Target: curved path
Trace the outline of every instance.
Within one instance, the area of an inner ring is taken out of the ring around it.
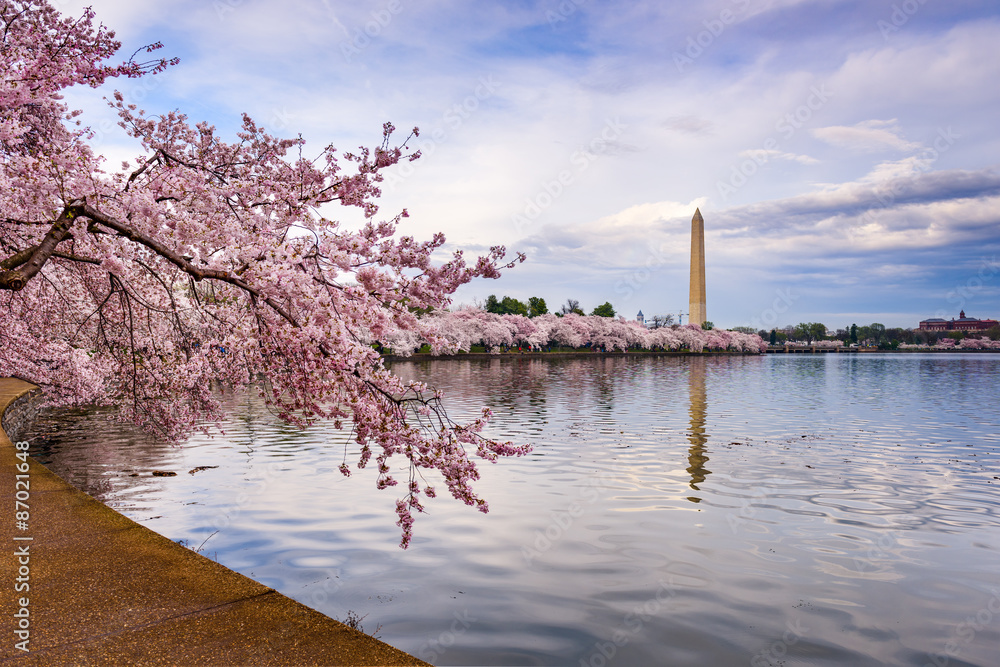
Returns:
[[[0,663],[50,665],[419,665],[427,664],[378,640],[354,630],[194,552],[126,518],[73,487],[33,459],[19,460],[14,444],[0,428],[0,496],[4,500],[0,520],[3,616],[0,635]],[[15,409],[6,415],[17,421],[15,414],[35,387],[19,380],[0,378],[0,416],[16,401]],[[16,507],[19,492],[25,506]]]

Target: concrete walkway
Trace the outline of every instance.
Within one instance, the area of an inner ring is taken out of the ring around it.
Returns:
[[[426,665],[414,657],[352,629],[185,548],[119,514],[66,483],[35,460],[27,458],[27,474],[12,441],[0,429],[0,496],[3,500],[2,522],[2,620],[0,636],[0,663],[62,665]],[[16,400],[24,397],[34,386],[18,380],[0,379],[0,415]],[[14,504],[19,494],[28,509]]]

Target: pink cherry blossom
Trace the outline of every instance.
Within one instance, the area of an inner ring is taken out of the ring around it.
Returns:
[[[536,350],[549,345],[608,351],[623,351],[638,349],[699,352],[710,350],[750,353],[763,353],[768,345],[759,335],[716,329],[706,331],[695,325],[690,325],[649,329],[634,321],[610,318],[572,314],[561,317],[551,314],[530,318],[520,315],[497,315],[478,308],[465,307],[454,311],[437,311],[420,318],[416,328],[389,332],[388,339],[394,353],[406,356],[422,345],[430,344],[432,353],[446,355],[470,351],[472,345],[482,345],[496,355],[505,347],[516,345]]]
[[[212,387],[257,387],[274,410],[289,423],[306,426],[322,418],[349,425],[361,450],[356,465],[363,468],[374,459],[379,488],[398,485],[391,459],[401,457],[409,471],[404,497],[396,506],[404,547],[409,543],[421,493],[431,497],[424,477],[441,480],[455,498],[484,512],[489,507],[471,488],[478,475],[470,453],[490,461],[530,450],[481,436],[489,412],[464,425],[450,420],[437,396],[422,384],[404,382],[384,367],[376,344],[411,346],[435,335],[414,313],[446,309],[456,288],[476,278],[495,278],[523,257],[508,261],[499,245],[469,264],[460,250],[440,265],[430,259],[446,242],[440,233],[423,242],[397,233],[408,213],[380,219],[377,203],[384,171],[419,156],[403,142],[394,143],[394,126],[385,123],[378,146],[341,153],[331,146],[313,151],[301,138],[279,139],[246,115],[234,140],[226,140],[208,123],[191,124],[180,112],[146,113],[116,93],[110,103],[135,144],[135,157],[119,172],[109,172],[87,142],[93,135],[62,102],[62,91],[74,85],[98,86],[109,78],[151,76],[176,62],[165,59],[105,65],[120,46],[88,9],[80,19],[64,18],[48,1],[0,0],[4,33],[0,58],[0,287],[5,315],[0,351],[0,372],[36,382],[54,404],[116,404],[122,416],[174,440],[222,415]],[[368,222],[354,232],[331,218],[336,204],[360,209]],[[501,319],[482,326],[487,345],[511,344],[513,330]]]

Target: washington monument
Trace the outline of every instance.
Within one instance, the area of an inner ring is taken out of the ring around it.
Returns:
[[[697,207],[692,219],[691,242],[690,275],[689,310],[689,324],[700,325],[707,321],[705,269],[704,230],[704,222],[700,211]]]

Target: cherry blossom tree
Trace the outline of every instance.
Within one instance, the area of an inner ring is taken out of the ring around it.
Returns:
[[[508,326],[513,326],[512,336],[514,344],[521,346],[532,347],[531,341],[536,333],[537,328],[529,317],[519,314],[504,315],[504,319]]]
[[[0,0],[0,67],[0,304],[5,316],[0,332],[0,372],[40,384],[51,402],[112,404],[125,418],[178,440],[196,425],[222,416],[212,385],[256,386],[284,421],[304,426],[324,418],[352,431],[360,451],[355,465],[364,469],[374,455],[380,489],[398,484],[390,459],[401,456],[408,478],[396,508],[404,548],[410,543],[413,514],[423,509],[420,495],[435,496],[434,481],[440,478],[454,497],[485,512],[489,508],[470,486],[479,476],[469,450],[488,461],[529,451],[481,435],[490,411],[463,425],[450,420],[438,395],[419,383],[405,383],[386,369],[373,343],[427,336],[415,312],[446,308],[455,289],[475,278],[495,278],[510,265],[501,246],[468,264],[460,251],[438,265],[430,259],[446,240],[439,234],[424,242],[396,233],[407,212],[379,221],[377,201],[383,171],[420,155],[393,141],[394,126],[385,124],[379,145],[341,154],[331,146],[311,153],[301,139],[278,139],[245,115],[235,141],[226,141],[207,123],[191,124],[181,112],[148,115],[116,94],[111,102],[124,129],[136,142],[136,157],[116,170],[107,169],[88,143],[92,135],[62,100],[62,91],[74,85],[97,86],[112,78],[151,76],[175,63],[163,58],[106,65],[120,45],[89,9],[78,19],[66,18],[44,0]],[[361,210],[366,222],[354,232],[331,218],[336,204]],[[351,472],[346,453],[342,473]]]
[[[674,350],[680,349],[682,342],[675,333],[672,327],[659,327],[650,331],[647,336],[647,346],[651,349]]]
[[[979,338],[967,337],[958,342],[957,348],[962,349],[993,350],[1000,350],[1000,341],[994,341],[987,337],[984,336]]]
[[[747,353],[764,353],[768,345],[759,335],[716,329],[706,330],[696,325],[690,325],[649,329],[635,321],[616,318],[570,314],[561,317],[547,314],[532,318],[509,314],[501,315],[474,308],[464,308],[451,312],[435,312],[419,319],[417,328],[389,335],[389,339],[400,343],[392,345],[392,351],[405,357],[425,343],[431,345],[431,353],[446,355],[470,351],[472,345],[483,345],[492,354],[499,354],[505,346],[524,345],[536,350],[551,343],[568,347],[607,351],[637,349],[700,352],[705,350]]]
[[[988,337],[983,336],[979,338],[970,337],[964,338],[957,342],[953,339],[949,338],[943,338],[937,341],[933,346],[926,344],[910,344],[904,343],[899,345],[899,349],[914,350],[932,350],[936,349],[941,350],[951,350],[955,349],[962,350],[1000,350],[1000,341],[996,341],[992,340]]]

